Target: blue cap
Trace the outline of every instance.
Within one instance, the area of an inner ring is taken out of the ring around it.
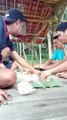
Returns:
[[[61,23],[60,23],[56,29],[56,31],[65,31],[67,28],[67,22],[63,22]]]
[[[19,19],[22,21],[26,21],[26,18],[21,11],[15,8],[11,8],[13,9],[9,9],[5,15],[4,20],[5,18],[5,21],[10,23],[13,22],[17,21]]]

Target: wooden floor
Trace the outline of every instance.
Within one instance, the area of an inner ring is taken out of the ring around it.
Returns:
[[[0,107],[0,120],[67,120],[67,80],[65,80],[61,79],[62,83],[63,81],[63,86],[61,87],[50,88],[42,89],[38,89],[33,93],[31,95],[23,96],[19,95],[17,90],[14,88],[13,88],[7,91],[9,91],[9,92],[12,96],[12,101],[10,101],[8,105],[4,105]]]

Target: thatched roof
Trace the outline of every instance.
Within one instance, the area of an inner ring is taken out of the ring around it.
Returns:
[[[24,40],[30,41],[34,39],[43,39],[46,35],[49,29],[49,26],[54,23],[54,24],[59,22],[64,11],[65,7],[67,3],[67,1],[65,0],[9,0],[11,1],[7,0],[4,0],[0,1],[0,13],[3,14],[5,13],[5,11],[12,7],[16,7],[22,10],[22,13],[23,11],[27,19],[27,37],[25,37],[21,36],[21,39],[26,39]],[[54,16],[57,12],[58,14],[58,16],[55,20]]]

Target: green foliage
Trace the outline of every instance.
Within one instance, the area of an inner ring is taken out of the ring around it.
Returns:
[[[62,17],[62,20],[67,20],[67,6]]]
[[[39,45],[34,45],[34,55],[32,57],[32,48],[31,50],[32,45],[30,43],[27,47],[25,44],[25,51],[24,49],[27,59],[28,62],[30,63],[34,62],[32,63],[39,63],[40,61],[40,56],[39,49]],[[41,56],[42,62],[45,62],[48,58],[48,51],[47,42],[43,44],[41,44]],[[14,44],[16,51],[18,51],[19,54],[20,52],[20,47],[19,43],[14,43]],[[21,51],[22,49],[21,53],[23,57],[25,57],[23,53],[23,46],[22,44]]]

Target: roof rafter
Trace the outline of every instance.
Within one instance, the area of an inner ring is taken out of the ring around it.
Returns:
[[[60,0],[46,0],[48,1],[44,0],[37,0],[40,1],[51,4],[56,4],[60,2]]]

